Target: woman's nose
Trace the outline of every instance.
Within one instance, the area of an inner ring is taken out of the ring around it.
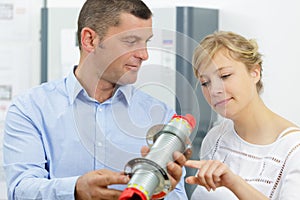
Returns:
[[[214,80],[216,81],[211,81],[210,88],[209,87],[210,93],[213,97],[214,96],[218,95],[222,93],[223,93],[224,89],[224,85],[222,81],[218,80]]]

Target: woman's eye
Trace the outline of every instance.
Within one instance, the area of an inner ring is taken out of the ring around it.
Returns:
[[[220,78],[225,79],[231,76],[231,74],[225,74],[220,76],[222,77]]]
[[[203,87],[207,87],[209,83],[208,81],[204,82],[201,82],[201,86]]]

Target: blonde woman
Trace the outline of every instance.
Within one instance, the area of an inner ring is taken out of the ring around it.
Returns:
[[[262,56],[258,51],[257,43],[253,40],[249,40],[238,34],[220,31],[210,35],[203,39],[194,52],[193,63],[195,74],[199,80],[205,98],[212,108],[224,118],[221,123],[210,130],[203,141],[200,154],[200,161],[188,160],[185,166],[198,169],[197,175],[186,178],[188,184],[198,184],[192,195],[192,200],[199,199],[220,199],[224,200],[239,199],[243,200],[276,199],[298,199],[300,195],[300,130],[296,125],[273,112],[266,106],[259,95],[262,90]]]

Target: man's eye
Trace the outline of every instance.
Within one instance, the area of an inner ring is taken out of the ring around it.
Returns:
[[[126,40],[125,43],[129,45],[132,45],[136,43],[138,41],[134,40]]]

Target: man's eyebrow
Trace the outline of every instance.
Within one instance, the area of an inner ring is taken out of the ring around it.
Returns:
[[[139,40],[137,41],[142,40],[142,38],[136,35],[127,35],[122,37],[121,36],[121,40],[126,40],[130,39]]]
[[[121,38],[123,40],[130,39],[134,39],[139,41],[144,39],[143,38],[137,35],[127,35]],[[150,40],[153,36],[153,34],[149,36],[146,40],[146,41]]]

